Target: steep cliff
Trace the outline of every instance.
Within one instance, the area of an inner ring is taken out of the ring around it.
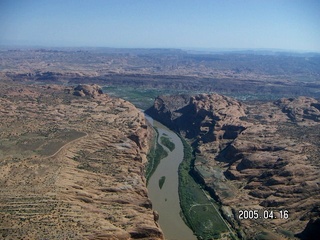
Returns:
[[[18,237],[26,239],[163,239],[163,233],[159,227],[148,196],[144,171],[149,144],[150,131],[143,114],[130,103],[124,100],[110,97],[97,91],[91,92],[95,97],[84,93],[87,88],[64,88],[60,86],[25,86],[12,84],[1,86],[0,111],[1,152],[0,165],[0,226],[0,239],[17,239]],[[82,90],[83,94],[71,94]]]
[[[274,234],[274,229],[278,237],[291,236],[302,231],[310,219],[320,218],[320,213],[317,209],[320,204],[319,170],[320,160],[319,146],[320,146],[319,102],[315,99],[303,97],[295,99],[282,99],[273,103],[271,102],[243,103],[231,98],[215,94],[200,94],[195,96],[161,96],[156,99],[154,105],[146,113],[175,130],[191,140],[196,153],[193,172],[206,186],[215,198],[223,204],[223,213],[232,225],[236,228],[243,229],[249,238],[255,236],[259,233]],[[289,211],[289,219],[271,219],[239,220],[238,216],[241,209],[266,209],[278,211],[284,209]]]

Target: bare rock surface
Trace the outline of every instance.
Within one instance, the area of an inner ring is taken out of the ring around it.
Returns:
[[[90,84],[92,85],[84,84],[79,84],[78,86],[74,88],[74,92],[73,93],[74,95],[83,97],[85,96],[89,96],[94,98],[103,93],[103,92],[100,86],[96,84]]]
[[[281,99],[276,102],[276,103],[280,108],[281,106],[282,111],[287,114],[288,117],[294,121],[299,123],[300,125],[303,124],[305,125],[316,124],[320,121],[320,103],[316,100],[314,98],[306,97],[300,97],[298,98]],[[312,121],[307,121],[310,120]]]
[[[319,150],[320,144],[319,103],[315,98],[301,97],[294,99],[281,99],[275,102],[254,102],[242,103],[234,99],[216,94],[200,94],[195,96],[161,96],[156,99],[154,105],[146,112],[156,119],[189,138],[196,152],[196,159],[194,165],[193,173],[206,187],[217,200],[221,202],[223,207],[234,214],[228,220],[232,226],[239,229],[243,229],[248,238],[255,238],[260,233],[276,234],[278,239],[301,233],[309,222],[313,224],[320,218],[320,188],[319,184],[320,174],[320,154]],[[266,209],[275,211],[288,210],[289,214],[288,219],[274,219],[238,220],[239,210],[249,210],[251,209],[262,210]]]
[[[147,192],[144,168],[147,160],[146,155],[149,149],[150,131],[143,114],[129,102],[99,93],[99,88],[95,86],[83,86],[74,90],[95,96],[84,98],[72,95],[73,89],[60,86],[28,86],[11,83],[1,85],[0,106],[0,224],[0,239],[163,239],[163,234],[156,221]]]

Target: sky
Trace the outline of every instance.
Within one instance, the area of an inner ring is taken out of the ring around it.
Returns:
[[[182,48],[205,49],[273,49],[320,52],[320,0],[314,0],[174,0],[35,0],[0,0],[0,45],[17,45],[53,47],[109,47],[132,48]]]

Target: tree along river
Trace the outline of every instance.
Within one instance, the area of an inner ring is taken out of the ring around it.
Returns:
[[[145,116],[151,124],[158,129],[159,135],[157,140],[168,153],[167,157],[161,160],[156,170],[149,180],[148,186],[148,194],[152,202],[153,208],[155,210],[159,213],[159,224],[164,233],[165,239],[170,240],[176,239],[193,240],[197,239],[190,228],[185,223],[181,217],[181,210],[179,201],[178,186],[179,181],[178,176],[178,169],[183,157],[184,152],[183,145],[180,138],[173,132],[163,125],[148,116]],[[165,134],[175,145],[175,148],[172,152],[161,143],[159,138]],[[161,190],[159,184],[159,180],[164,177],[166,178]]]

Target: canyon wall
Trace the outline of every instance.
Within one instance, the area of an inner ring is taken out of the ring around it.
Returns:
[[[313,98],[301,97],[293,99],[281,99],[275,102],[252,102],[242,103],[234,99],[216,94],[201,94],[194,96],[181,95],[169,96],[161,96],[155,99],[154,106],[147,110],[148,114],[188,138],[194,148],[196,157],[192,169],[191,174],[209,190],[213,197],[223,205],[221,212],[234,228],[239,229],[239,234],[251,238],[256,237],[262,233],[272,236],[277,233],[277,239],[294,235],[301,238],[306,235],[300,234],[308,224],[316,223],[320,216],[320,189],[319,184],[320,174],[319,170],[320,162],[320,119],[319,102]],[[249,209],[265,210],[274,210],[278,214],[280,210],[286,210],[290,213],[288,219],[280,219],[280,215],[275,219],[239,220],[239,210],[251,210]]]
[[[127,101],[102,94],[101,89],[96,85],[82,85],[74,89],[55,85],[45,86],[28,86],[12,83],[1,85],[0,110],[1,155],[0,164],[0,226],[0,239],[17,239],[18,237],[28,239],[164,239],[163,234],[156,220],[157,215],[153,212],[151,202],[148,197],[144,173],[152,130],[147,126],[144,114]]]

